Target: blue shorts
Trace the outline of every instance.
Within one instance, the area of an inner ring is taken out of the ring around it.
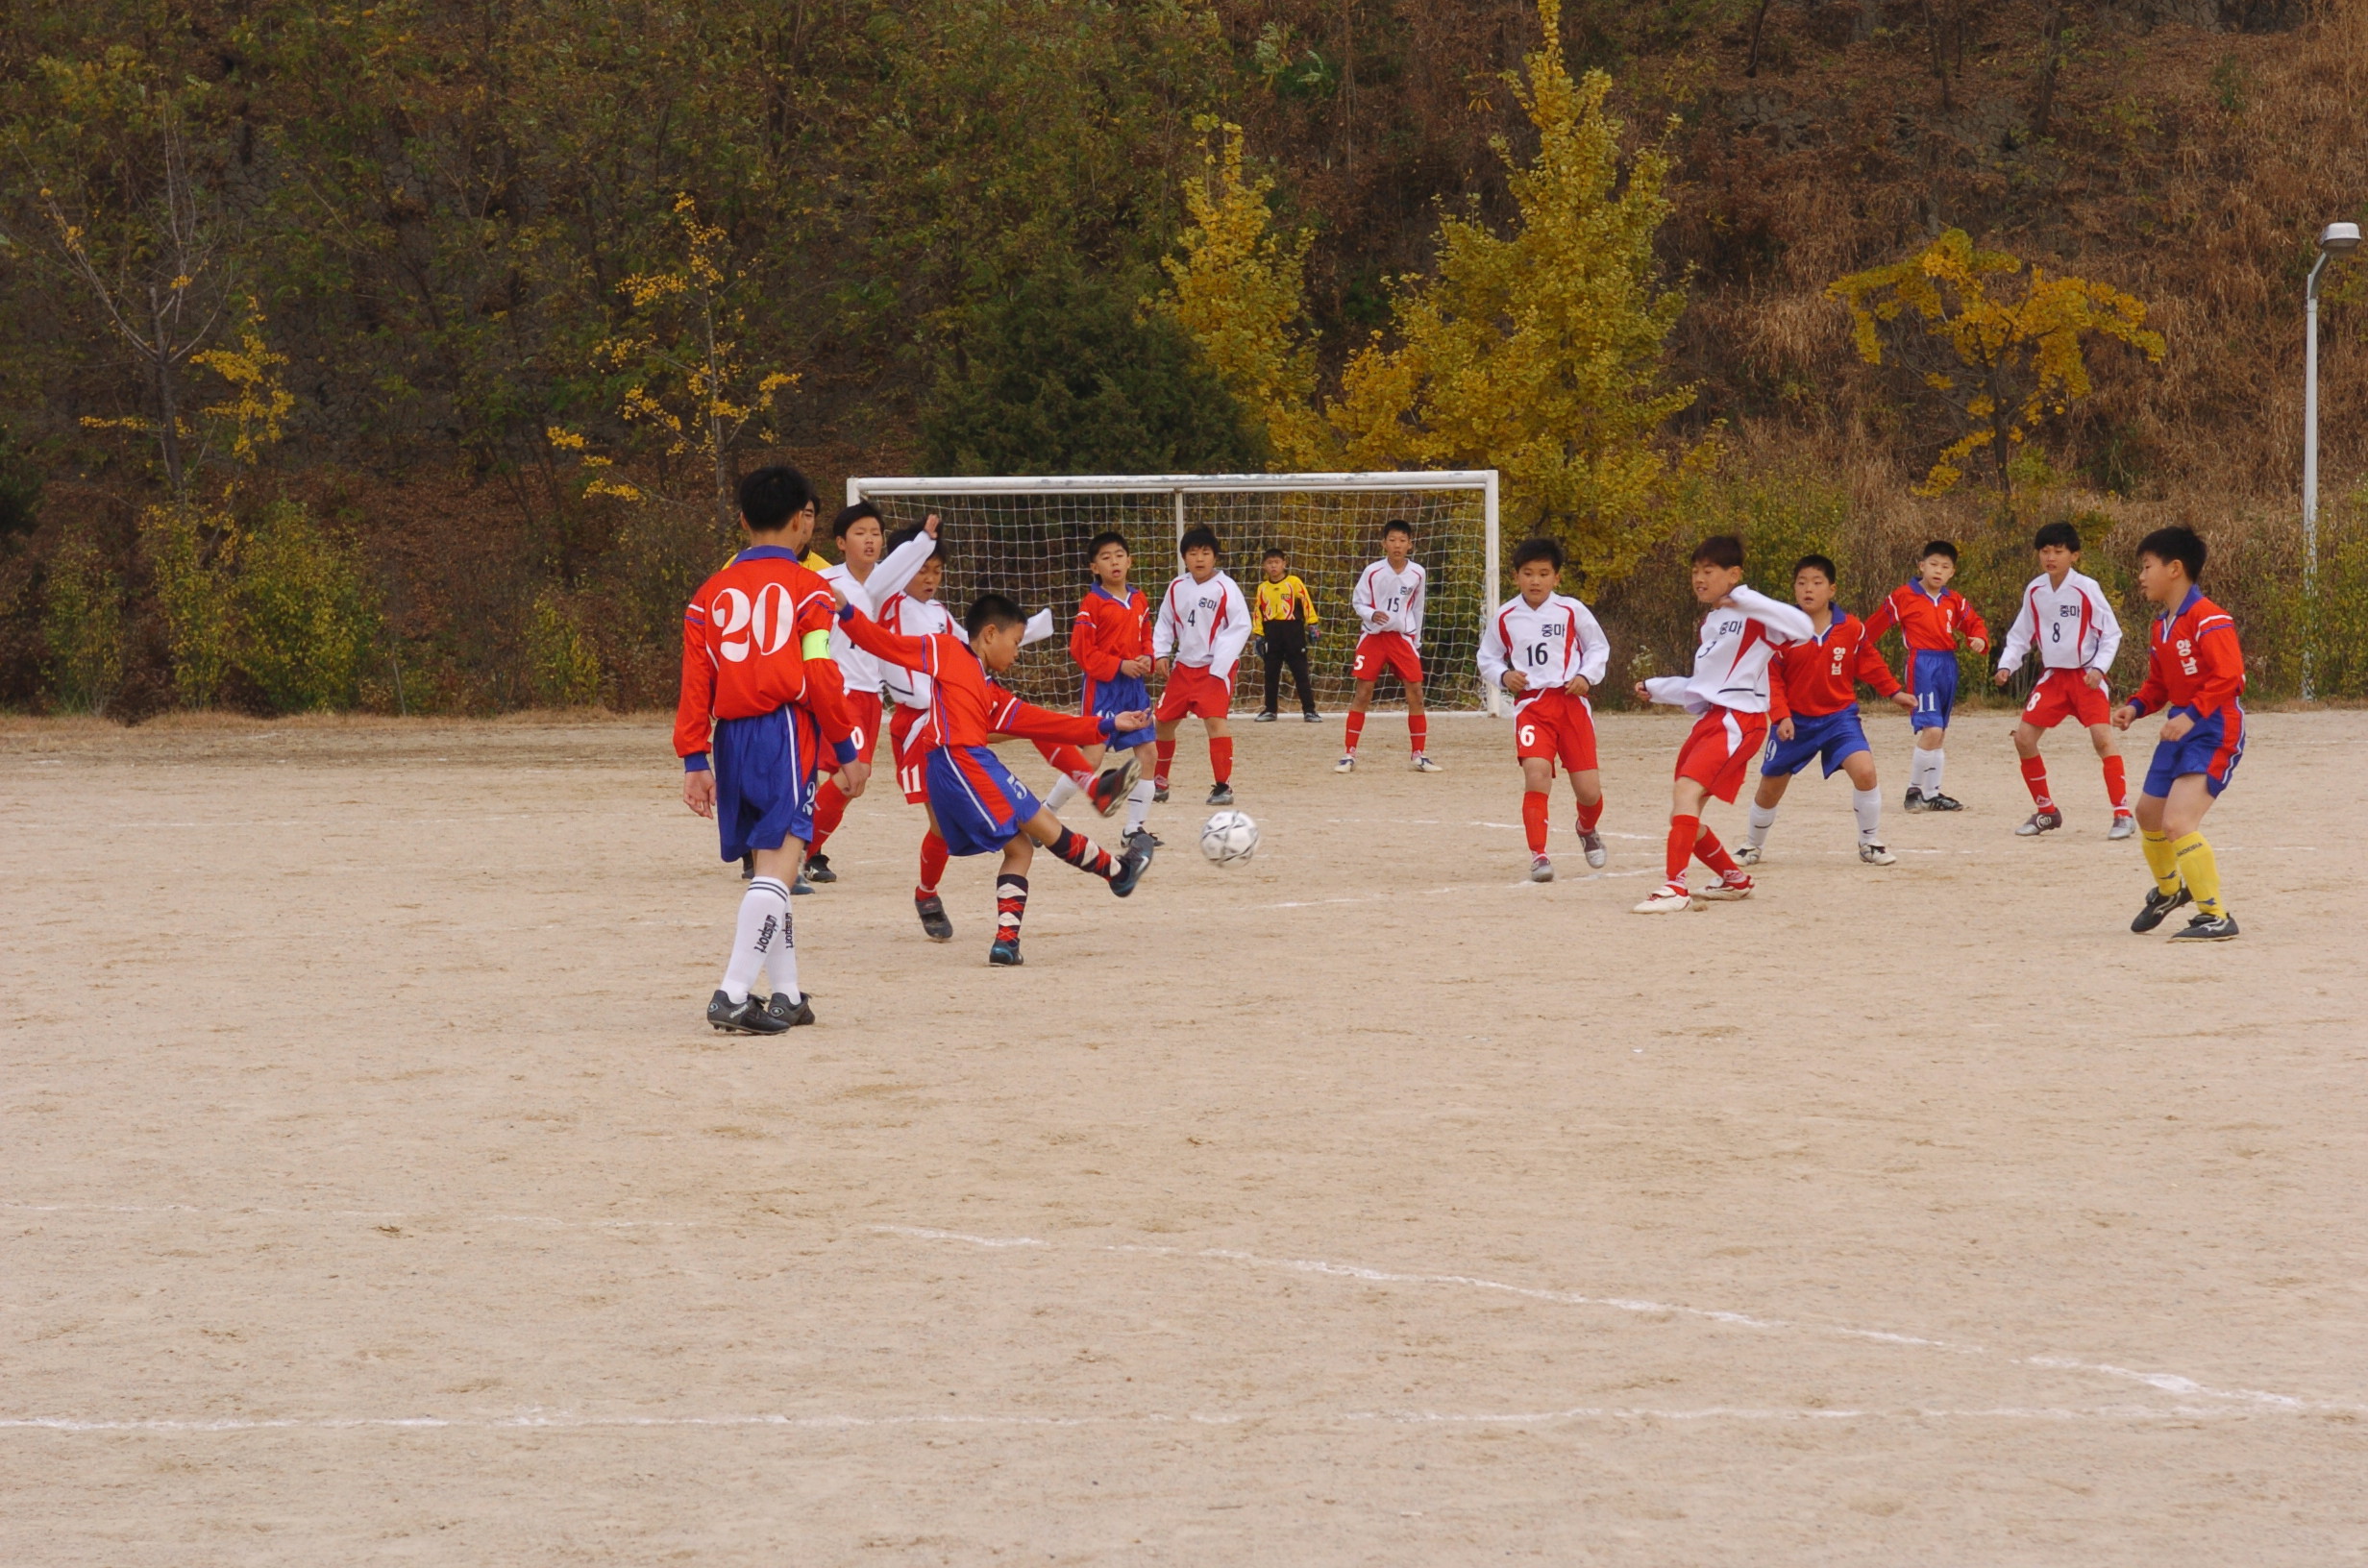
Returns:
[[[940,747],[931,750],[925,764],[929,805],[942,837],[955,857],[999,851],[1041,808],[1041,802],[984,747]]]
[[[1149,710],[1152,706],[1145,681],[1141,677],[1120,674],[1107,681],[1098,681],[1089,675],[1085,679],[1081,712],[1088,717],[1115,716],[1122,713]],[[1117,733],[1108,743],[1111,749],[1129,748],[1155,741],[1155,730],[1147,729]]]
[[[1813,759],[1822,759],[1823,776],[1830,777],[1851,754],[1871,750],[1855,707],[1816,717],[1793,716],[1794,740],[1783,741],[1772,723],[1760,769],[1763,776],[1792,775],[1804,770]]]
[[[2208,793],[2215,798],[2229,783],[2245,749],[2244,714],[2240,706],[2233,704],[2199,722],[2178,741],[2159,741],[2154,751],[2141,793],[2158,798],[2167,797],[2173,781],[2183,775],[2200,773],[2206,776]],[[2190,708],[2172,707],[2163,716],[2194,715]]]
[[[1950,721],[1959,685],[1959,667],[1956,652],[1944,650],[1912,649],[1909,658],[1907,689],[1916,701],[1912,714],[1912,729],[1945,728]]]
[[[802,708],[791,706],[759,717],[718,721],[713,732],[712,762],[716,782],[716,811],[723,861],[736,861],[752,849],[779,849],[790,837],[810,844],[818,767],[827,753],[814,721]]]

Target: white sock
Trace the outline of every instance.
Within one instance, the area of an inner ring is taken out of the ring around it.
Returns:
[[[1154,797],[1156,787],[1150,778],[1143,777],[1133,786],[1128,796],[1125,832],[1129,835],[1144,828]]]
[[[1853,789],[1852,803],[1858,823],[1860,844],[1872,844],[1880,842],[1880,822],[1882,804],[1882,796],[1879,789],[1860,791]]]
[[[1071,800],[1075,798],[1082,793],[1075,781],[1064,774],[1044,797],[1044,806],[1057,815],[1061,807]]]
[[[788,952],[790,894],[786,886],[777,878],[760,874],[752,880],[738,912],[734,943],[720,986],[732,1003],[744,1002],[756,979],[776,951]],[[792,959],[792,985],[794,989],[794,963]]]
[[[1776,820],[1777,812],[1775,807],[1762,807],[1755,800],[1748,809],[1748,826],[1745,838],[1746,845],[1756,848],[1764,845],[1767,833]]]
[[[1945,757],[1944,748],[1936,747],[1923,754],[1929,759],[1927,766],[1929,781],[1925,790],[1927,796],[1942,793],[1942,778]]]

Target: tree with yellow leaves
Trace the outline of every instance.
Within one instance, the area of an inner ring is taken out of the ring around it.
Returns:
[[[2144,327],[2148,307],[2130,294],[2084,278],[2051,275],[2004,252],[1977,249],[1963,230],[1950,229],[1912,257],[1838,279],[1826,291],[1850,310],[1858,354],[1869,365],[1883,364],[1887,334],[1910,364],[1922,363],[1921,384],[1948,410],[1960,433],[1941,450],[1917,493],[1942,495],[1963,480],[1965,460],[1980,455],[1994,485],[2001,514],[2011,511],[2012,459],[2039,426],[2092,394],[2087,347],[2097,337],[2120,342],[2158,364],[2166,354],[2162,335]],[[1904,321],[1922,328],[1920,335],[1883,330]]]

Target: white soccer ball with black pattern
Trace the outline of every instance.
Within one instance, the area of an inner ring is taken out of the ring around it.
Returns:
[[[1215,865],[1232,865],[1248,860],[1254,855],[1259,842],[1259,829],[1253,820],[1245,812],[1230,809],[1218,812],[1209,819],[1202,828],[1199,842],[1204,856]]]

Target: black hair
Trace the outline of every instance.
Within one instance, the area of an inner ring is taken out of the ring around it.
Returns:
[[[1381,530],[1381,536],[1385,541],[1393,532],[1403,533],[1411,540],[1414,531],[1410,523],[1402,519],[1393,519],[1385,523]]]
[[[1265,551],[1262,560],[1270,559],[1279,559],[1288,564],[1289,558],[1288,552],[1279,546],[1270,546]]]
[[[2139,544],[2137,552],[2140,556],[2151,555],[2167,564],[2175,562],[2183,566],[2191,583],[2200,581],[2207,559],[2207,548],[2202,538],[2192,529],[2183,526],[2170,526],[2150,532]]]
[[[884,552],[891,552],[917,538],[925,532],[925,526],[917,524],[899,528],[888,535],[884,543]]]
[[[1795,579],[1802,571],[1813,569],[1822,572],[1829,583],[1838,583],[1838,574],[1834,562],[1826,555],[1812,552],[1800,558],[1793,567],[1793,576]]]
[[[1542,537],[1533,537],[1521,543],[1515,551],[1513,566],[1516,571],[1532,562],[1542,560],[1550,562],[1558,574],[1565,568],[1566,556],[1563,547],[1554,539]]]
[[[1954,564],[1959,560],[1959,551],[1951,541],[1936,539],[1926,543],[1918,552],[1916,558],[1919,562],[1936,555],[1944,557]]]
[[[755,469],[740,480],[737,493],[738,507],[746,527],[752,532],[771,532],[780,530],[789,521],[817,502],[811,482],[798,470],[784,464]]]
[[[878,508],[871,502],[860,502],[843,507],[835,515],[830,528],[833,539],[843,539],[856,522],[867,518],[884,523]]]
[[[1027,618],[1015,601],[999,593],[988,592],[975,599],[964,617],[965,629],[974,640],[984,629],[990,626],[1024,626]]]
[[[1728,569],[1739,569],[1743,565],[1744,551],[1742,542],[1737,536],[1721,534],[1705,539],[1693,551],[1691,560],[1693,564],[1709,564]]]
[[[2055,521],[2042,526],[2035,534],[2033,546],[2035,551],[2054,547],[2061,547],[2077,553],[2082,550],[2082,540],[2077,527],[2068,521]]]
[[[1104,547],[1115,544],[1131,554],[1131,550],[1123,534],[1114,529],[1105,529],[1096,534],[1089,545],[1088,553],[1089,567]]]
[[[1218,537],[1214,529],[1206,525],[1197,525],[1187,529],[1178,544],[1178,554],[1182,555],[1196,549],[1206,548],[1214,554],[1221,554]]]

